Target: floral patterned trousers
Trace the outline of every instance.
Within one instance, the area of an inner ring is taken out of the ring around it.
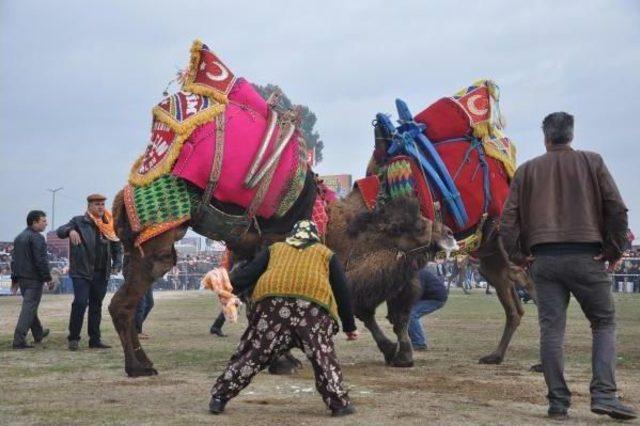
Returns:
[[[268,297],[256,303],[251,314],[248,326],[242,337],[235,354],[231,358],[226,370],[219,376],[211,391],[213,397],[226,402],[234,397],[251,382],[252,378],[279,356],[294,347],[301,349],[309,359],[314,370],[317,389],[329,409],[339,409],[349,404],[349,398],[343,386],[342,374],[333,345],[332,336],[337,332],[338,328],[334,320],[324,309],[309,301],[294,298]]]

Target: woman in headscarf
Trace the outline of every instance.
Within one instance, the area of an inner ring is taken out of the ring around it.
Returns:
[[[260,252],[252,262],[233,271],[230,278],[235,294],[250,292],[253,309],[249,317],[249,323],[234,354],[225,370],[218,378],[212,389],[212,396],[209,407],[211,413],[218,414],[224,410],[226,403],[250,383],[253,377],[279,356],[294,347],[301,349],[309,359],[314,370],[317,390],[334,416],[352,415],[355,411],[344,387],[341,369],[337,359],[332,338],[338,330],[338,319],[349,341],[358,338],[350,298],[343,269],[333,252],[321,243],[315,223],[307,219],[297,222],[285,242],[276,243]]]

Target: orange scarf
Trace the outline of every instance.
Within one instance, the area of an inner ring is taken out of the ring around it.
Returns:
[[[102,218],[93,215],[87,210],[87,215],[92,219],[94,223],[103,235],[109,240],[114,242],[118,242],[119,240],[115,232],[113,222],[112,214],[106,209]]]

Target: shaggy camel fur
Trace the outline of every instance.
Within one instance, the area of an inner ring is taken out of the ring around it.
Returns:
[[[432,241],[441,239],[437,229],[420,215],[417,202],[414,198],[399,199],[383,205],[374,212],[368,212],[358,193],[354,192],[342,201],[337,201],[329,208],[330,222],[326,238],[327,245],[334,250],[346,267],[347,277],[353,284],[351,288],[357,315],[371,331],[387,362],[395,366],[412,366],[412,354],[407,332],[408,318],[411,307],[417,296],[416,269],[424,263],[424,255],[406,253],[412,250],[433,247]],[[129,224],[124,205],[123,195],[121,191],[114,200],[113,211],[117,233],[124,245],[124,283],[112,299],[109,310],[122,344],[125,356],[125,371],[131,377],[154,375],[157,371],[141,346],[133,323],[133,315],[138,302],[154,281],[164,275],[176,263],[176,253],[172,243],[184,237],[186,226],[168,231],[142,244],[140,249],[133,246],[134,235]],[[292,207],[292,215],[274,222],[265,221],[261,225],[263,232],[259,234],[252,230],[239,241],[229,241],[229,248],[241,257],[250,257],[265,244],[284,239],[285,232],[269,232],[287,228],[288,222],[310,217],[312,204],[306,201]],[[398,339],[398,344],[390,342],[378,327],[373,315],[377,306],[386,300],[389,308],[389,316]],[[301,199],[314,200],[304,195],[308,191],[317,191],[315,184],[304,190]],[[451,235],[446,235],[449,242],[453,241]]]

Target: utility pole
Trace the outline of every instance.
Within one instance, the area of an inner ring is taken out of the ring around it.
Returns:
[[[63,187],[59,187],[55,189],[48,189],[46,190],[52,193],[52,214],[51,212],[52,220],[51,229],[55,231],[55,203],[56,193],[61,190],[63,189]]]

